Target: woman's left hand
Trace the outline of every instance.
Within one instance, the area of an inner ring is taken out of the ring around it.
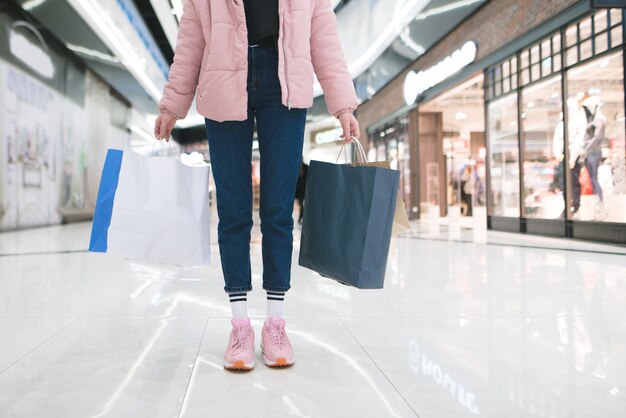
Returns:
[[[339,136],[346,142],[350,142],[352,137],[356,137],[358,139],[360,136],[360,132],[359,125],[357,120],[354,116],[352,112],[344,112],[338,116],[338,120],[340,121],[343,132],[343,134]]]

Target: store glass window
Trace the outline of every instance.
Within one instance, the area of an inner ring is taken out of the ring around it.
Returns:
[[[612,44],[610,45],[615,46],[616,46],[622,43],[621,41],[623,38],[623,33],[621,24],[616,26],[612,29],[610,33]]]
[[[531,48],[530,57],[531,55],[531,64],[535,64],[539,62],[540,58],[540,44],[537,44]]]
[[[569,219],[588,221],[626,222],[626,172],[623,52],[619,51],[593,60],[585,64],[571,68],[567,74],[568,143],[569,153],[570,186]]]
[[[576,24],[571,24],[566,30],[566,46],[568,47],[575,46],[578,42],[578,25]]]
[[[411,171],[409,141],[409,119],[408,115],[403,115],[373,133],[372,138],[369,143],[368,158],[369,161],[388,161],[391,168],[400,172],[400,184],[399,193],[404,202],[406,208],[410,208],[411,200]]]
[[[611,9],[610,12],[610,16],[611,26],[619,25],[622,21],[622,10],[620,9]]]
[[[400,172],[400,193],[405,206],[408,211],[411,206],[411,169],[409,147],[408,128],[402,141],[398,142],[397,153],[397,168]]]
[[[581,41],[582,41],[591,37],[592,33],[592,26],[591,24],[592,18],[590,15],[590,17],[583,19],[579,24],[579,37]]]
[[[597,55],[598,54],[604,52],[608,49],[608,33],[604,32],[605,33],[599,34],[596,38],[596,42],[595,46]]]
[[[561,77],[557,76],[525,88],[522,93],[522,129],[523,161],[522,165],[523,179],[523,198],[524,218],[556,219],[564,216],[565,203],[564,199],[565,177],[563,158],[564,134],[563,124],[561,88]]]
[[[490,179],[491,186],[489,214],[494,216],[519,217],[519,204],[520,200],[519,191],[519,176],[520,168],[519,164],[518,123],[518,117],[517,94],[511,94],[488,103],[488,131]]]
[[[595,55],[602,53],[623,43],[622,24],[622,11],[617,9],[608,10],[601,10],[586,18],[582,21],[568,26],[565,32],[567,48],[565,52],[566,66],[575,66],[578,62],[590,59]]]
[[[566,61],[567,65],[572,65],[578,62],[578,48],[579,47],[575,46],[573,47],[569,47],[566,52]]]
[[[488,69],[486,73],[487,78],[485,85],[485,95],[488,99],[492,99],[516,89],[518,84],[517,81],[518,63],[516,55],[495,66]],[[528,51],[526,51],[526,59],[528,59]]]
[[[552,37],[552,43],[553,53],[556,53],[560,51],[561,49],[561,36],[559,32]]]
[[[487,69],[487,157],[489,172],[488,213],[493,216],[564,220],[626,223],[626,124],[624,92],[623,20],[626,12],[620,9],[601,9],[520,50],[512,57]],[[502,74],[496,82],[496,71],[502,67]],[[512,65],[515,58],[518,65]]]
[[[520,52],[521,75],[521,85],[523,86],[530,83],[549,76],[561,68],[561,58],[560,35],[555,34],[530,47]]]
[[[541,77],[540,68],[539,64],[534,64],[531,68],[531,79],[533,80],[537,80]]]
[[[560,71],[561,70],[562,60],[561,55],[557,53],[553,58],[553,68],[554,72]]]
[[[552,62],[552,68],[553,72],[558,72],[561,68],[561,64],[562,60],[560,52],[561,50],[561,38],[560,34],[557,34],[552,37],[552,49],[553,53]]]
[[[607,26],[607,18],[608,14],[606,10],[601,10],[594,15],[594,29],[596,33],[606,30]]]
[[[593,40],[589,39],[581,43],[580,50],[580,60],[585,60],[589,58],[593,55],[593,50],[592,41]]]

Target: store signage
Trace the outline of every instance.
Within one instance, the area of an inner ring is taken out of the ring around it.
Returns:
[[[413,104],[420,94],[429,89],[442,82],[475,60],[477,49],[476,43],[472,41],[468,41],[460,48],[434,66],[418,72],[410,71],[405,78],[404,89],[404,94],[405,102],[409,105]]]

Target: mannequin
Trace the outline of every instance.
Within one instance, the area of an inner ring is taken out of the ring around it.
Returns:
[[[572,197],[571,214],[574,215],[578,212],[580,205],[581,187],[579,179],[583,162],[580,157],[584,145],[586,128],[588,124],[586,115],[583,106],[583,102],[590,96],[586,94],[578,100],[574,98],[568,99],[568,114],[569,118],[568,127],[569,157],[568,165],[571,171]],[[563,151],[562,138],[560,147],[561,153],[561,159]],[[555,146],[555,153],[558,159],[556,152],[556,143]]]
[[[584,141],[580,156],[586,167],[593,187],[593,193],[596,197],[595,215],[594,217],[597,221],[605,218],[603,199],[603,191],[598,178],[598,169],[602,161],[602,147],[605,140],[606,118],[601,109],[602,102],[598,96],[591,96],[583,101],[583,109],[586,115],[587,125],[584,137]]]
[[[568,124],[570,168],[572,168],[579,153],[580,144],[582,144],[584,137],[584,131],[586,128],[586,121],[583,109],[576,98],[571,98],[567,100],[568,114],[569,119]],[[564,190],[564,128],[563,115],[561,111],[559,122],[555,128],[553,139],[553,152],[555,159],[559,162],[555,169],[555,177],[551,186],[553,190],[555,189]]]

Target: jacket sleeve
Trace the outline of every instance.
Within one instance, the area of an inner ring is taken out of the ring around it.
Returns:
[[[335,117],[344,112],[353,112],[358,106],[356,93],[352,79],[348,69],[338,33],[335,13],[329,0],[314,0],[314,6],[312,15],[310,45],[312,64],[325,96],[326,105],[329,113]]]
[[[159,104],[159,112],[168,113],[178,119],[184,119],[191,105],[197,86],[199,74],[205,48],[205,41],[200,23],[192,0],[185,0],[183,11],[180,22],[173,62],[170,68],[168,80],[164,88],[163,95]]]

